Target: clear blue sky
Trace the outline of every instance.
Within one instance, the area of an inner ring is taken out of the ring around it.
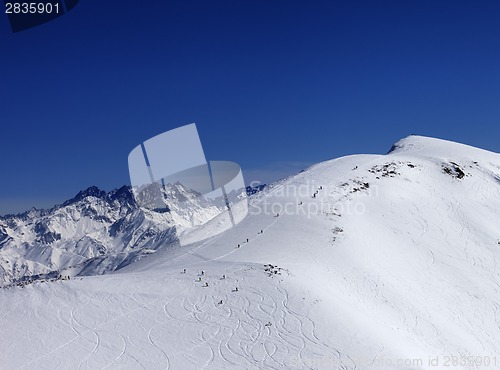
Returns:
[[[500,1],[418,0],[398,1],[259,1],[164,1],[82,0],[70,13],[41,26],[13,34],[4,15],[0,15],[0,106],[1,148],[0,214],[21,211],[32,206],[45,207],[64,200],[92,184],[108,190],[128,183],[127,153],[139,143],[159,133],[196,121],[208,160],[232,160],[241,164],[248,179],[266,182],[316,162],[354,153],[385,153],[395,141],[412,133],[462,142],[498,152],[500,148]]]

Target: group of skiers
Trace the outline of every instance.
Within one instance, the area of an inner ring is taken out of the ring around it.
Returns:
[[[313,193],[312,198],[316,198],[317,194],[318,196],[319,190],[322,190],[323,188],[323,186],[319,186],[315,192]],[[299,203],[302,204],[302,202]]]
[[[204,270],[201,270],[201,271],[198,276],[197,280],[194,281],[196,282],[201,282],[202,280],[202,276],[206,275]],[[232,291],[234,293],[239,292],[239,289],[237,285]],[[224,302],[221,298],[217,303],[219,306],[224,304]],[[268,322],[263,326],[268,327],[272,326],[272,322]],[[187,273],[187,269],[185,267],[181,272],[181,274],[185,274]],[[220,279],[220,280],[224,280],[226,279],[226,275],[224,273]],[[209,284],[206,280],[203,286],[204,287],[209,287]]]
[[[202,276],[205,276],[205,271],[203,270],[201,270],[200,276],[198,276],[197,280],[194,281],[197,282],[201,282],[202,280]],[[207,282],[205,282],[203,286],[202,284],[202,287],[209,287],[209,283]],[[233,292],[238,292],[239,290],[237,286],[231,291]],[[226,279],[226,275],[224,273],[221,278],[221,280],[222,280]],[[181,272],[181,274],[185,274],[187,270],[184,268]],[[217,303],[220,305],[223,304],[223,300],[221,300]]]
[[[196,282],[201,282],[202,280],[202,276],[205,276],[205,271],[201,270],[200,276],[198,276],[197,280],[194,281]],[[181,272],[181,274],[186,274],[187,271],[185,267]],[[231,291],[234,292],[238,292],[239,290],[237,286]],[[216,304],[220,305],[224,304],[222,299]],[[264,325],[268,327],[272,325],[272,324],[273,323],[269,322]],[[203,286],[204,287],[209,287],[209,283],[205,282]],[[226,278],[226,274],[222,275],[221,280],[227,279]],[[258,235],[263,234],[263,229],[261,229],[258,233]],[[281,215],[277,212],[274,217],[278,217]],[[239,243],[238,243],[236,248],[240,248],[241,244]],[[246,243],[249,243],[249,238],[246,238]],[[319,192],[317,190],[313,197]],[[322,187],[319,188],[322,189]],[[302,204],[302,202],[299,203]]]
[[[236,248],[240,248],[241,247],[241,243],[238,243]],[[262,234],[263,232],[262,228],[259,233],[258,231],[258,234]],[[246,238],[246,243],[249,243],[249,238]]]

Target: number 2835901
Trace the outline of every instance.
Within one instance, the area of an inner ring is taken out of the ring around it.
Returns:
[[[5,5],[5,13],[8,14],[36,14],[36,13],[40,14],[44,13],[48,14],[55,13],[59,13],[60,10],[58,2],[52,3],[48,2],[46,3],[30,2],[26,2],[21,3],[17,2],[6,2]]]

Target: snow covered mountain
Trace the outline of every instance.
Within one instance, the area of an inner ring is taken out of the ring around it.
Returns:
[[[125,186],[107,193],[95,187],[91,187],[79,193],[73,198],[49,210],[32,210],[22,214],[0,217],[0,286],[16,282],[57,276],[94,275],[114,271],[153,252],[163,244],[174,243],[176,239],[176,232],[212,218],[220,212],[220,208],[207,206],[197,195],[177,183],[168,187],[170,211],[161,213],[138,207],[129,187]],[[190,204],[189,212],[176,205],[181,202]]]
[[[57,264],[68,258],[72,266],[83,258],[96,260],[91,271],[102,272],[94,266],[105,265],[104,271],[120,269],[107,275],[75,277],[68,281],[43,280],[31,284],[0,289],[0,364],[6,368],[51,368],[244,369],[390,369],[492,369],[500,367],[500,155],[461,144],[413,135],[396,143],[387,155],[355,155],[320,163],[296,175],[272,185],[250,197],[250,213],[244,221],[220,235],[187,246],[171,245],[169,213],[156,214],[132,207],[125,195],[104,194],[93,188],[91,197],[82,195],[47,213],[36,211],[0,220],[0,254],[7,281],[20,272]],[[190,232],[210,235],[210,227],[217,227],[217,218]],[[71,247],[55,247],[75,234]],[[154,251],[135,258],[133,250]],[[84,237],[99,241],[99,246],[88,240],[76,245]],[[47,244],[50,251],[50,259],[41,252]],[[128,257],[101,257],[102,246],[105,254]],[[13,269],[7,260],[18,261]]]
[[[3,236],[0,242],[0,283],[6,284],[25,278],[30,278],[34,275],[72,275],[89,272],[93,274],[113,270],[123,264],[155,249],[158,241],[170,240],[172,222],[168,214],[154,214],[136,207],[132,196],[127,186],[108,193],[93,187],[79,193],[72,199],[50,210],[33,210],[16,216],[8,216],[0,219],[0,227]],[[72,266],[74,271],[63,271]]]

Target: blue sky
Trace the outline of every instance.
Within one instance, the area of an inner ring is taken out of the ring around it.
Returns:
[[[13,34],[5,17],[0,17],[1,76],[0,83],[1,170],[0,213],[19,212],[32,206],[47,207],[64,200],[92,184],[108,190],[128,183],[127,153],[144,140],[175,127],[196,121],[208,160],[232,160],[242,165],[247,179],[267,182],[317,162],[353,153],[385,153],[395,141],[412,133],[462,142],[497,152],[500,148],[500,1],[294,1],[154,1],[82,0],[70,13],[41,26]]]

